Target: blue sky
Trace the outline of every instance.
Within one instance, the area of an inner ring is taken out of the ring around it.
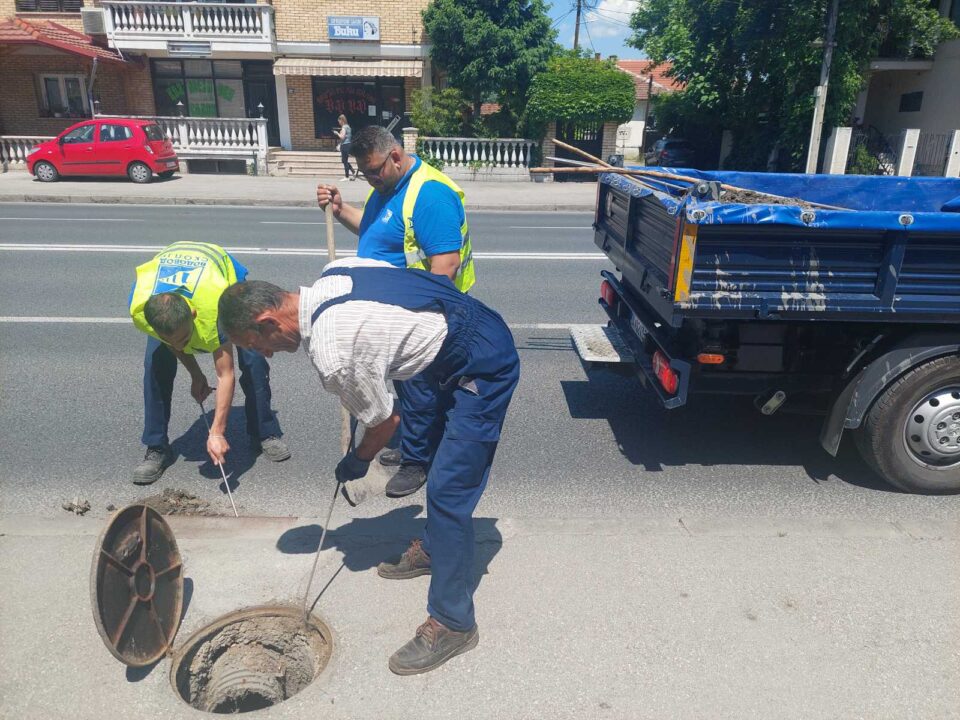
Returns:
[[[585,0],[585,5],[594,6],[593,10],[583,9],[580,31],[580,46],[588,49],[592,47],[604,57],[614,54],[623,59],[641,59],[645,56],[638,50],[625,45],[625,39],[632,33],[627,26],[630,16],[637,6],[637,0]],[[558,41],[567,48],[573,45],[576,0],[553,0],[549,13],[558,32]]]

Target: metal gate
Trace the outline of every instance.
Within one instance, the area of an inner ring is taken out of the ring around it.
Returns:
[[[584,151],[596,157],[603,159],[601,155],[603,144],[603,123],[567,122],[558,121],[556,128],[556,138],[561,141]],[[576,173],[578,174],[555,174],[554,179],[559,182],[568,181],[596,181],[597,175]],[[557,157],[585,161],[583,157],[557,146],[555,149]],[[571,167],[560,163],[556,163],[558,167]]]

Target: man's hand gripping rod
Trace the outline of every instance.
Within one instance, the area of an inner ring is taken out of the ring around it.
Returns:
[[[233,498],[231,489],[223,467],[221,463],[216,463],[220,469],[223,480],[226,487],[231,504],[236,517],[239,517]],[[207,419],[203,401],[198,401],[201,408],[201,416],[203,419],[208,432],[208,437],[211,433],[211,428],[208,420]]]

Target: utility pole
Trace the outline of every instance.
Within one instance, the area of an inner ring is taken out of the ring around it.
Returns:
[[[581,12],[582,0],[576,0],[576,12],[575,31],[573,49],[577,50],[579,46],[579,29],[581,22]]]
[[[806,173],[816,173],[817,169],[824,116],[832,58],[838,13],[839,0],[831,0],[828,19],[823,61],[821,71],[820,84],[814,89],[815,104],[810,136],[806,166]]]

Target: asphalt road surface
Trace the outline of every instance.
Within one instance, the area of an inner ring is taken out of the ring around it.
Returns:
[[[604,371],[585,372],[569,343],[567,325],[604,321],[596,302],[600,270],[610,266],[593,244],[589,214],[472,213],[469,220],[479,269],[475,295],[499,310],[515,331],[523,370],[490,482],[477,513],[493,516],[603,518],[643,515],[938,520],[956,517],[958,498],[910,496],[891,489],[865,468],[847,438],[836,461],[818,446],[819,419],[785,414],[764,418],[746,401],[723,398],[699,399],[683,410],[662,411],[636,381]],[[126,302],[135,266],[168,242],[185,239],[217,242],[231,249],[256,277],[290,287],[314,281],[326,260],[323,217],[319,210],[245,208],[0,204],[0,474],[4,514],[59,515],[62,501],[77,495],[91,501],[95,516],[163,487],[182,488],[229,509],[214,467],[205,458],[203,424],[189,395],[186,372],[178,376],[170,434],[179,457],[155,488],[143,490],[128,481],[141,456],[143,338],[126,318]],[[276,465],[248,453],[239,389],[227,436],[234,447],[226,463],[242,513],[250,515],[318,515],[328,496],[339,449],[339,411],[332,397],[323,392],[304,354],[277,356],[272,362],[273,400],[294,458]],[[380,515],[391,502],[381,498],[357,509],[357,515]],[[353,252],[356,238],[337,226],[338,252]]]

